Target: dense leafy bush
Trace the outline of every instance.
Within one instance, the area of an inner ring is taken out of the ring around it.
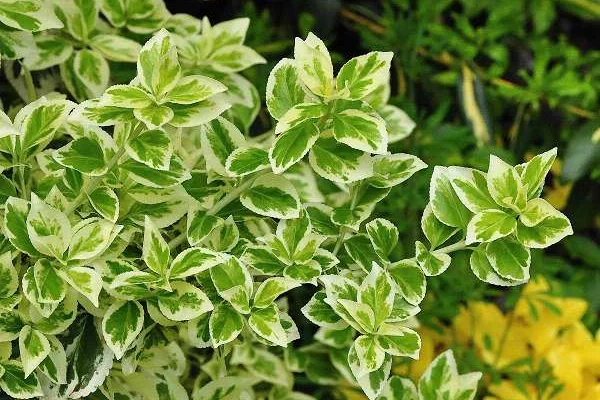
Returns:
[[[533,249],[543,249],[574,233],[568,218],[540,196],[557,154],[555,147],[514,166],[493,154],[484,168],[435,166],[429,184],[429,200],[422,213],[414,211],[425,237],[414,242],[414,251],[397,254],[401,227],[381,209],[392,193],[420,175],[427,166],[417,155],[392,151],[410,136],[416,125],[405,111],[390,103],[392,53],[375,50],[349,59],[337,70],[325,43],[312,33],[294,40],[293,57],[280,59],[269,72],[267,82],[249,80],[239,73],[266,60],[244,43],[250,20],[240,18],[214,24],[187,14],[171,14],[160,1],[0,1],[0,45],[7,79],[14,87],[0,116],[2,227],[0,246],[0,388],[12,398],[185,399],[296,399],[329,398],[349,384],[371,399],[473,399],[482,374],[459,367],[451,350],[436,357],[415,383],[397,373],[397,363],[419,358],[422,342],[417,330],[428,277],[440,275],[453,263],[454,254],[467,257],[473,275],[489,285],[512,287],[529,281]],[[273,126],[256,135],[257,126]]]

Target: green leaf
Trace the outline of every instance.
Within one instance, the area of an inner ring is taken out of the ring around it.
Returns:
[[[103,217],[114,223],[116,222],[119,216],[119,199],[115,192],[110,188],[106,186],[100,186],[92,192],[88,194],[88,199],[92,207]]]
[[[478,279],[491,284],[501,286],[514,286],[522,284],[527,280],[520,280],[522,281],[507,279],[502,277],[495,272],[486,255],[486,244],[482,244],[474,249],[470,257],[470,268]]]
[[[63,269],[59,271],[59,275],[72,287],[78,292],[87,298],[95,307],[99,307],[99,296],[102,289],[102,278],[100,274],[90,267],[68,267],[70,268]]]
[[[326,179],[339,183],[350,183],[370,177],[373,173],[373,163],[368,154],[339,143],[333,138],[321,138],[316,141],[309,154],[309,161],[311,166],[317,174]]]
[[[311,99],[309,93],[302,83],[295,61],[290,59],[284,58],[274,66],[269,75],[266,88],[266,102],[267,108],[272,117],[278,120],[291,108],[301,103],[305,103]]]
[[[144,108],[152,106],[154,102],[150,95],[141,88],[137,86],[129,85],[114,85],[108,88],[101,97],[103,105],[135,109],[136,108]]]
[[[153,94],[157,99],[161,99],[178,84],[182,74],[177,55],[177,50],[172,42],[169,34],[165,29],[161,29],[148,41],[143,46],[139,54],[137,65],[137,72],[139,80],[143,87]]]
[[[373,163],[373,176],[368,179],[368,183],[373,186],[380,188],[386,188],[396,186],[410,178],[413,174],[428,167],[423,161],[416,157],[408,154],[400,153],[395,154],[376,156]]]
[[[30,54],[26,54],[22,61],[30,71],[39,70],[43,70],[60,64],[66,61],[71,55],[73,51],[72,45],[63,39],[56,36],[49,36],[36,35],[34,38],[37,52]],[[5,54],[2,55],[6,58]]]
[[[344,245],[346,252],[355,263],[366,272],[370,271],[374,262],[380,262],[380,258],[376,252],[371,241],[367,235],[361,234],[357,234],[345,240]]]
[[[28,325],[25,325],[22,329],[19,335],[19,346],[20,356],[23,366],[24,378],[27,378],[50,353],[50,343],[44,334],[32,328]]]
[[[117,35],[102,33],[93,36],[89,42],[90,47],[99,53],[105,58],[112,61],[123,62],[136,62],[139,54],[141,50],[141,46],[133,40]]]
[[[409,357],[414,359],[418,359],[421,346],[421,340],[418,334],[413,330],[403,326],[398,323],[384,323],[379,329],[377,333],[377,344],[386,352],[391,355],[396,356]]]
[[[242,259],[244,263],[250,266],[264,275],[277,275],[281,274],[285,266],[278,257],[273,254],[268,246],[250,246],[245,249]]]
[[[393,54],[392,52],[371,52],[360,56],[352,58],[341,67],[336,80],[337,91],[347,91],[349,99],[362,99],[381,85],[389,82],[389,73],[391,61]]]
[[[102,330],[103,336],[107,344],[114,353],[117,360],[121,359],[125,352],[135,340],[138,336],[142,329],[144,320],[144,311],[140,303],[136,301],[127,301],[125,302],[117,302],[111,305],[106,312],[102,320]]]
[[[63,300],[66,294],[66,286],[61,277],[59,276],[58,271],[51,263],[51,262],[45,259],[39,259],[33,266],[33,274],[37,296],[37,301],[41,303],[58,303]]]
[[[471,219],[467,227],[465,243],[470,244],[478,242],[490,242],[509,235],[515,231],[517,224],[515,217],[502,211],[492,209],[479,212]]]
[[[215,348],[235,340],[241,332],[244,326],[244,318],[226,303],[220,303],[210,315],[209,324],[209,328],[210,338],[212,342],[212,346]]]
[[[316,292],[309,301],[301,310],[304,316],[310,321],[316,325],[333,329],[340,329],[348,325],[344,321],[333,309],[326,301],[327,296],[324,291]]]
[[[61,259],[70,242],[73,232],[69,221],[65,214],[57,209],[46,204],[34,193],[32,193],[31,200],[31,208],[27,220],[27,231],[34,247],[40,252]]]
[[[196,318],[201,315],[212,310],[213,306],[211,302],[203,291],[189,283],[181,281],[171,282],[173,292],[159,296],[158,305],[162,313],[169,319],[175,321],[187,321]]]
[[[203,211],[196,208],[194,208],[188,212],[187,227],[187,238],[190,245],[195,246],[203,242],[217,226],[222,223],[222,219],[216,216],[210,215]]]
[[[329,53],[324,43],[312,33],[309,33],[305,41],[299,38],[295,38],[294,57],[297,64],[298,73],[304,84],[314,93],[320,96],[329,96],[333,93],[334,87],[333,67]]]
[[[74,53],[73,66],[75,75],[84,86],[89,90],[92,97],[99,97],[108,86],[110,75],[110,68],[105,58],[99,53],[93,50],[83,49]]]
[[[91,218],[81,221],[75,228],[75,232],[72,238],[69,246],[68,257],[71,260],[87,260],[92,259],[98,256],[109,246],[113,239],[113,230],[116,229],[120,230],[121,228],[105,220]]]
[[[281,173],[300,160],[305,156],[319,137],[320,132],[317,126],[311,119],[304,121],[281,134],[277,137],[271,146],[269,152],[269,159],[274,173]]]
[[[190,104],[199,102],[217,94],[226,91],[227,87],[217,80],[205,76],[197,75],[191,75],[180,79],[175,87],[169,91],[164,100],[164,101],[179,104]]]
[[[0,3],[0,21],[4,24],[16,29],[33,32],[63,27],[62,23],[56,16],[52,10],[50,4],[40,1],[31,1],[20,0]]]
[[[257,64],[265,64],[266,60],[252,48],[239,44],[235,45],[229,45],[216,49],[210,56],[211,66],[216,70],[221,72],[230,73],[241,71]]]
[[[416,260],[426,276],[436,276],[444,272],[449,266],[451,262],[451,258],[448,254],[436,251],[429,251],[424,244],[419,241],[415,242],[416,252]]]
[[[106,171],[106,164],[103,150],[99,143],[95,140],[90,138],[82,137],[70,142],[65,146],[55,151],[53,155],[54,159],[61,165],[72,168],[85,174],[95,176],[103,175]]]
[[[257,290],[254,298],[253,307],[258,308],[265,308],[271,305],[275,300],[278,297],[282,294],[301,285],[297,282],[283,277],[274,277],[267,279],[260,284]]]
[[[84,101],[76,107],[71,116],[71,118],[91,124],[95,124],[99,126],[107,126],[114,125],[118,123],[128,123],[133,122],[135,118],[131,109],[113,106],[105,104],[99,99],[90,100]]]
[[[375,322],[375,311],[368,305],[364,303],[347,299],[337,299],[337,301],[341,306],[344,312],[341,316],[343,317],[345,321],[358,331],[362,333],[374,333],[377,329]],[[336,312],[340,313],[340,309],[336,307]],[[328,302],[331,301],[328,295]]]
[[[298,218],[300,211],[300,201],[297,193],[293,185],[286,179],[281,176],[270,174],[265,174],[256,179],[250,188],[243,192],[240,198],[241,203],[247,208],[260,215],[281,219],[285,219]]]
[[[27,229],[27,225],[26,221],[29,213],[29,205],[27,201],[16,197],[9,197],[5,203],[4,222],[4,231],[6,236],[15,248],[31,256],[39,256],[40,254],[31,242]]]
[[[526,187],[528,200],[538,197],[541,193],[545,182],[546,176],[555,160],[557,153],[557,147],[536,156],[526,163],[520,164],[515,167],[519,174],[523,183]]]
[[[286,332],[282,326],[279,314],[279,310],[275,304],[271,304],[270,306],[257,310],[253,310],[248,320],[249,327],[260,337],[277,346],[287,347],[288,340]]]
[[[465,229],[473,214],[465,207],[451,185],[448,169],[445,167],[435,166],[430,184],[430,202],[432,210],[437,219],[446,225]]]
[[[19,279],[18,274],[12,263],[12,257],[9,251],[0,256],[0,298],[6,298],[13,295],[19,287]]]
[[[170,137],[164,130],[155,129],[145,131],[135,137],[127,142],[126,147],[127,154],[135,160],[144,164],[152,168],[165,171],[169,170],[170,161],[173,154],[173,148]]]
[[[19,337],[19,334],[24,325],[24,323],[20,316],[16,310],[6,309],[0,309],[0,342],[10,342],[14,340]]]
[[[50,351],[48,355],[39,365],[39,370],[52,382],[58,384],[65,384],[66,382],[67,362],[65,350],[61,342],[55,336],[47,336],[50,346]]]
[[[562,213],[553,208],[549,203],[542,199],[532,199],[528,203],[526,208],[521,216],[516,228],[518,240],[525,246],[531,248],[545,248],[560,241],[565,237],[574,233],[569,219]]]
[[[388,381],[385,388],[381,394],[380,397],[381,400],[418,400],[418,393],[415,384],[411,380],[407,378],[403,378],[399,376],[392,376]]]
[[[447,170],[450,175],[450,181],[455,192],[465,206],[471,211],[475,213],[486,210],[494,209],[498,209],[498,206],[493,199],[490,194],[487,187],[487,175],[480,171],[469,168],[451,166]]]
[[[218,254],[208,249],[197,247],[193,247],[185,250],[177,255],[170,266],[168,275],[170,279],[181,279],[198,274],[221,263],[222,261]]]
[[[347,360],[352,373],[365,394],[370,400],[374,400],[382,392],[384,388],[390,373],[392,362],[392,356],[386,355],[382,366],[375,371],[360,376],[360,365],[356,350],[352,347],[348,353]]]
[[[137,108],[133,110],[133,114],[137,119],[145,124],[148,128],[152,129],[159,128],[168,123],[174,118],[174,112],[169,106],[153,104],[144,108]]]
[[[487,185],[489,193],[498,205],[509,208],[517,212],[522,211],[526,205],[526,200],[527,193],[522,181],[516,169],[494,155],[491,155],[487,178]]]
[[[146,265],[153,271],[162,276],[165,276],[170,259],[170,252],[168,244],[163,238],[159,230],[155,226],[149,217],[145,217],[143,251],[142,257]]]
[[[384,260],[385,260],[396,246],[398,242],[398,230],[389,220],[378,218],[371,221],[365,225],[366,230],[373,247],[378,255]]]
[[[333,118],[333,134],[336,140],[358,150],[378,154],[385,154],[387,151],[387,132],[384,120],[373,110],[366,103],[345,101],[337,103]]]
[[[231,256],[226,260],[210,269],[210,276],[215,287],[220,296],[227,301],[239,312],[245,314],[250,313],[250,300],[253,290],[253,280],[246,266],[239,261],[236,257]]]
[[[426,280],[424,274],[416,263],[411,260],[403,260],[393,264],[388,270],[389,274],[396,284],[399,293],[409,304],[418,305],[424,299],[426,292]]]
[[[31,374],[26,377],[22,364],[17,361],[9,361],[1,363],[4,371],[4,372],[0,378],[0,387],[9,397],[17,399],[23,399],[32,398],[44,395],[41,388],[36,374]]]
[[[173,154],[169,163],[169,171],[163,171],[151,168],[144,164],[131,159],[119,165],[121,168],[128,172],[132,180],[142,185],[154,188],[167,188],[175,186],[191,178],[189,171],[186,168],[182,159]]]
[[[458,376],[456,364],[453,354],[451,350],[447,350],[434,359],[420,379],[418,384],[419,390],[419,400],[431,400],[443,398],[453,398],[453,385],[457,384]]]
[[[230,108],[231,104],[221,96],[217,96],[195,103],[186,105],[170,103],[169,106],[174,114],[173,118],[170,122],[170,125],[177,127],[194,127],[199,126],[211,121],[219,116],[226,110]]]
[[[226,160],[225,164],[225,168],[228,175],[238,177],[245,176],[261,170],[263,170],[269,167],[269,156],[266,150],[256,147],[247,147],[245,148],[239,148],[233,151]]]
[[[362,335],[355,339],[355,340],[350,351],[354,351],[358,359],[358,363],[359,367],[356,371],[356,376],[360,377],[380,369],[385,360],[385,352],[378,344],[377,336],[367,335]]]
[[[379,202],[388,195],[390,189],[381,189],[365,185],[361,185],[356,188],[352,200],[343,206],[336,208],[331,216],[331,221],[339,225],[348,227],[354,230],[358,231],[360,224],[370,216],[378,202]]]
[[[409,136],[415,128],[416,124],[407,114],[407,113],[395,106],[387,104],[382,107],[377,109],[378,113],[384,120],[386,124],[386,129],[388,133],[388,145],[399,141]]]
[[[456,233],[457,229],[444,224],[438,220],[432,210],[430,202],[428,203],[423,212],[421,220],[421,226],[423,232],[431,244],[431,248],[435,248],[444,243]]]
[[[207,168],[214,171],[220,175],[227,176],[226,165],[227,159],[236,149],[246,147],[244,137],[237,127],[223,117],[218,117],[209,123],[201,127],[202,137],[202,149],[206,162]]]
[[[488,260],[496,273],[502,277],[507,279],[520,281],[529,279],[529,268],[531,260],[530,251],[519,243],[513,240],[507,238],[503,238],[489,243],[486,248],[486,253]]]
[[[275,134],[278,135],[287,131],[303,123],[308,122],[322,117],[327,114],[327,109],[323,103],[301,103],[291,108],[280,118],[275,127]]]
[[[49,100],[43,97],[34,102],[30,103],[21,109],[17,114],[14,121],[15,128],[23,133],[19,136],[20,152],[23,154],[29,150],[40,145],[45,145],[52,140],[56,132],[63,123],[67,115],[72,108],[72,103],[64,100]]]
[[[386,271],[374,263],[369,273],[359,288],[358,295],[358,301],[369,306],[373,310],[375,319],[374,322],[376,327],[380,325],[391,313],[396,292],[391,280]]]

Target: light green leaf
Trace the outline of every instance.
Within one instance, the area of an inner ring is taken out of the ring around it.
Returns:
[[[168,93],[163,101],[180,104],[190,104],[199,102],[217,94],[226,91],[227,87],[217,80],[205,76],[197,75],[191,75],[180,79],[176,86],[168,92]]]
[[[418,305],[424,299],[426,292],[426,280],[424,274],[416,263],[411,260],[403,260],[393,264],[388,270],[389,274],[396,284],[398,291],[407,302],[414,305]]]
[[[174,45],[171,41],[168,31],[161,29],[148,41],[143,46],[140,52],[137,64],[137,72],[140,83],[159,100],[166,96],[168,92],[176,86],[180,79],[182,74],[177,55],[177,51]]]
[[[383,154],[387,152],[387,133],[384,120],[378,114],[358,102],[345,102],[343,103],[338,103],[333,118],[333,134],[336,140],[358,150],[378,154]]]
[[[62,23],[56,16],[52,10],[51,5],[42,1],[33,1],[17,0],[0,3],[0,21],[4,24],[16,29],[33,32],[64,27]]]
[[[53,157],[61,165],[72,168],[85,174],[93,176],[103,175],[106,171],[106,164],[103,150],[99,143],[95,140],[87,137],[83,137],[72,141],[54,152]]]
[[[159,105],[153,104],[144,108],[137,108],[133,110],[134,116],[140,121],[146,124],[148,128],[153,129],[158,128],[170,122],[174,117],[174,111],[169,107],[165,105]]]
[[[271,304],[270,306],[257,310],[253,310],[248,320],[249,327],[260,337],[277,346],[287,347],[288,340],[286,332],[282,326],[279,314],[279,310],[275,304]]]
[[[386,352],[391,355],[396,356],[409,357],[414,359],[418,359],[421,346],[421,340],[417,332],[398,323],[383,323],[377,333],[377,344]]]
[[[258,171],[263,170],[269,167],[269,156],[266,150],[256,147],[246,147],[244,148],[239,148],[233,151],[226,160],[225,165],[225,169],[228,175],[239,177],[248,175]]]
[[[104,104],[100,99],[94,99],[81,102],[70,115],[73,120],[79,121],[88,124],[95,124],[99,126],[108,126],[123,123],[129,123],[135,121],[135,118],[131,109]]]
[[[326,301],[326,293],[323,291],[319,291],[313,295],[313,296],[305,306],[301,310],[304,316],[310,321],[316,325],[332,329],[340,329],[348,325],[344,321],[333,309]]]
[[[300,160],[305,156],[319,137],[320,132],[317,126],[313,121],[309,119],[302,122],[278,136],[273,143],[269,151],[269,159],[274,173],[281,173]]]
[[[335,209],[331,216],[331,221],[339,225],[348,227],[354,230],[359,230],[360,224],[370,216],[374,209],[377,203],[387,196],[390,191],[389,188],[380,189],[366,185],[360,185],[354,190],[353,199],[341,207]]]
[[[170,137],[164,130],[155,129],[145,131],[135,137],[127,142],[126,147],[127,154],[135,160],[145,164],[152,168],[165,171],[169,170],[170,161],[173,154],[173,148]]]
[[[529,268],[531,260],[530,250],[516,241],[507,238],[503,238],[489,243],[488,244],[485,251],[488,259],[494,270],[502,277],[507,279],[520,281],[529,279]]]
[[[241,71],[257,64],[265,64],[266,60],[252,48],[239,44],[229,45],[216,49],[210,56],[211,66],[216,70],[221,72],[230,73]]]
[[[141,46],[133,40],[117,35],[102,33],[93,36],[89,42],[90,46],[108,60],[120,62],[136,62],[139,54],[141,50]]]
[[[305,41],[299,38],[295,38],[294,57],[297,64],[298,74],[306,86],[315,94],[325,97],[329,96],[333,93],[334,87],[333,67],[330,55],[324,43],[312,33],[309,33]]]
[[[560,241],[565,237],[574,233],[569,219],[562,213],[556,210],[548,203],[542,199],[532,199],[529,202],[517,225],[517,239],[525,246],[531,248],[545,248]]]
[[[393,52],[371,52],[351,59],[342,66],[338,74],[336,81],[337,90],[342,92],[347,91],[348,95],[347,97],[353,99],[362,99],[381,85],[389,82],[389,73],[391,60],[393,56]]]
[[[406,112],[395,106],[387,104],[382,107],[377,109],[378,113],[384,120],[386,124],[386,129],[388,133],[388,145],[399,141],[407,137],[412,133],[416,126],[416,123],[410,118]]]
[[[72,287],[78,292],[87,298],[95,307],[99,306],[98,300],[102,287],[102,276],[96,271],[89,267],[68,267],[70,268],[63,269],[59,271],[59,275]]]
[[[39,303],[58,303],[62,301],[66,294],[66,286],[61,277],[59,276],[58,271],[51,263],[51,262],[45,259],[40,259],[33,265],[33,275],[37,294],[36,299]]]
[[[297,192],[291,183],[286,179],[281,176],[271,174],[267,174],[261,176],[255,180],[251,187],[241,194],[240,201],[244,206],[257,214],[274,218],[283,219],[298,218],[300,211],[300,201]]]
[[[369,184],[376,187],[383,188],[392,187],[398,185],[411,177],[415,173],[427,167],[425,163],[417,157],[408,154],[400,153],[395,154],[375,156],[373,164],[373,176],[368,179]]]
[[[109,246],[113,239],[113,230],[116,229],[120,230],[121,228],[108,221],[99,219],[90,218],[79,223],[75,228],[75,232],[71,240],[69,247],[68,258],[71,260],[88,260],[98,256]]]
[[[220,222],[205,239],[204,241],[207,246],[213,250],[219,252],[229,252],[235,247],[239,239],[239,230],[231,215],[225,220]]]
[[[308,122],[326,115],[327,109],[323,103],[302,103],[296,105],[291,108],[280,118],[275,127],[275,134],[278,135],[287,131],[305,122]]]
[[[378,399],[379,400],[418,400],[418,393],[415,384],[411,380],[407,378],[403,378],[399,376],[392,376],[388,381],[385,388]]]
[[[99,97],[108,86],[110,75],[110,68],[105,58],[99,53],[93,50],[84,49],[76,52],[73,61],[73,66],[75,75],[84,86],[89,90],[92,97]]]
[[[358,301],[369,306],[374,311],[374,322],[376,327],[380,325],[391,313],[396,291],[389,276],[386,271],[374,263],[369,273],[359,288],[358,295]]]
[[[23,252],[32,256],[39,256],[40,254],[31,242],[28,234],[26,221],[29,213],[29,205],[27,201],[16,197],[9,197],[5,204],[4,221],[4,233],[14,247]]]
[[[187,238],[190,245],[195,246],[201,243],[217,226],[224,221],[218,217],[208,214],[204,211],[194,207],[188,212],[187,225]]]
[[[28,325],[25,325],[21,330],[19,337],[19,346],[20,356],[23,366],[24,378],[27,378],[50,353],[50,343],[44,334],[32,328]]]
[[[230,256],[227,260],[209,269],[212,281],[217,291],[222,298],[226,300],[240,313],[247,314],[250,310],[250,300],[253,290],[253,280],[246,266],[242,263],[234,256]]]
[[[365,336],[367,335],[362,335],[355,339],[355,340],[350,351],[354,351],[358,359],[359,368],[356,371],[356,375],[360,377],[380,369],[385,359],[385,352],[378,344],[377,338],[373,335]]]
[[[127,301],[125,302],[118,302],[111,305],[107,310],[102,320],[102,330],[103,336],[107,344],[114,353],[117,360],[121,359],[125,352],[135,340],[141,331],[143,326],[144,316],[144,311],[140,303],[136,301]]]
[[[197,247],[193,247],[185,250],[177,255],[170,266],[168,275],[170,279],[181,279],[198,274],[221,263],[222,261],[218,254],[208,249]]]
[[[419,390],[419,400],[431,400],[443,398],[453,398],[454,385],[456,385],[458,378],[456,363],[453,354],[451,350],[447,350],[434,359],[420,379],[418,384]]]
[[[151,168],[144,164],[131,159],[119,165],[121,168],[129,172],[129,177],[136,182],[142,185],[154,188],[169,188],[178,185],[192,177],[186,168],[183,161],[180,157],[173,155],[169,163],[169,171],[163,171]]]
[[[154,102],[148,93],[139,87],[131,85],[114,85],[106,89],[101,99],[103,105],[127,108],[143,108],[152,106]]]
[[[482,244],[474,249],[470,257],[470,268],[478,279],[491,284],[501,286],[514,286],[523,284],[527,280],[520,280],[522,281],[507,279],[502,277],[495,272],[486,255],[486,244]]]
[[[520,177],[515,168],[511,166],[496,156],[491,155],[487,177],[487,184],[488,190],[495,202],[501,206],[509,208],[517,212],[522,211],[526,205],[527,195],[526,190]]]
[[[265,308],[271,305],[275,300],[278,297],[282,294],[301,285],[299,282],[282,277],[272,277],[274,278],[269,278],[260,284],[256,292],[254,299],[253,307],[260,308]]]
[[[342,309],[345,313],[341,315],[345,321],[358,331],[362,333],[374,333],[377,329],[375,321],[375,312],[368,304],[347,299],[337,299],[337,302],[341,305]],[[339,307],[334,310],[339,314]],[[328,302],[331,302],[331,300],[328,295]]]
[[[517,226],[517,222],[514,216],[512,216],[502,211],[490,209],[479,212],[471,219],[467,227],[465,243],[470,244],[478,242],[490,242],[509,235],[513,233]]]
[[[451,258],[448,254],[436,251],[429,251],[424,244],[419,241],[415,242],[416,252],[416,260],[426,276],[436,276],[444,272],[449,266],[451,262]]]
[[[370,177],[373,173],[373,162],[368,154],[339,143],[333,138],[321,138],[315,142],[309,154],[309,163],[317,174],[326,179],[339,183],[350,183]]]
[[[73,51],[73,46],[63,39],[56,36],[46,35],[36,35],[34,38],[37,51],[33,53],[27,53],[23,59],[23,62],[30,71],[39,70],[43,70],[60,64],[66,61],[71,55]],[[5,57],[5,49],[3,52],[3,57]]]
[[[434,169],[430,184],[430,202],[432,210],[437,219],[446,225],[465,229],[472,216],[471,212],[465,207],[451,185],[448,168],[437,166]]]
[[[58,384],[65,384],[66,382],[67,362],[65,350],[61,342],[54,336],[49,336],[45,337],[48,339],[50,346],[50,351],[48,355],[39,365],[39,370],[50,379],[51,382]]]
[[[213,170],[220,175],[227,176],[226,165],[227,159],[236,149],[246,147],[246,142],[244,137],[236,126],[222,117],[218,117],[209,123],[201,126],[202,138],[202,149],[206,162],[207,168]]]
[[[232,106],[223,95],[218,95],[196,103],[187,105],[170,103],[169,106],[174,113],[173,119],[170,121],[170,125],[177,127],[192,127],[199,126],[211,121],[220,115]]]
[[[32,243],[37,250],[45,254],[61,259],[70,242],[73,232],[69,221],[65,215],[57,209],[46,204],[34,193],[32,193],[31,200],[31,208],[27,220],[27,231]]]
[[[165,276],[167,267],[169,265],[170,257],[170,251],[167,243],[162,236],[159,230],[155,226],[149,217],[145,217],[143,251],[142,257],[147,266],[153,271],[162,276]]]
[[[230,342],[236,339],[241,332],[244,326],[244,318],[226,303],[220,303],[210,315],[209,324],[209,328],[210,338],[212,342],[212,346],[216,348],[222,345]]]
[[[498,206],[493,199],[490,194],[487,187],[487,175],[483,172],[469,168],[452,166],[447,169],[453,189],[464,205],[471,211],[475,213],[486,210],[494,209],[498,209]]]
[[[267,81],[266,92],[266,103],[268,110],[272,117],[278,120],[291,108],[301,103],[309,101],[310,95],[306,88],[302,85],[295,61],[291,59],[284,58],[276,64],[270,73]]]
[[[457,229],[444,224],[437,219],[431,208],[431,204],[428,203],[423,212],[421,220],[421,226],[423,232],[431,244],[431,248],[435,248],[444,243],[452,236],[456,233]]]
[[[356,350],[352,347],[348,353],[347,361],[352,373],[365,394],[370,400],[374,400],[382,392],[384,388],[390,373],[392,362],[392,357],[387,354],[381,367],[375,371],[361,376],[360,374],[360,365]]]
[[[116,222],[119,216],[119,199],[115,192],[110,188],[106,186],[100,186],[92,192],[87,194],[91,205],[101,216],[112,222]]]
[[[19,280],[17,272],[13,265],[12,261],[12,257],[10,251],[0,254],[0,298],[6,298],[13,295],[19,287]]]
[[[23,133],[19,138],[20,152],[23,154],[29,150],[39,145],[44,146],[51,141],[57,131],[63,123],[67,115],[73,106],[73,103],[63,100],[49,100],[43,97],[31,103],[21,109],[14,119],[14,127]]]
[[[547,174],[555,160],[557,153],[557,148],[552,149],[547,151],[534,157],[526,163],[517,165],[515,168],[519,174],[524,185],[527,191],[527,200],[533,199],[541,194]]]
[[[16,399],[25,399],[32,398],[44,395],[41,388],[36,374],[31,374],[26,377],[23,366],[19,361],[8,361],[2,363],[2,365],[4,372],[0,378],[0,387],[9,397]]]
[[[398,229],[388,220],[378,218],[371,221],[365,225],[366,230],[373,247],[377,253],[384,261],[388,256],[392,251],[398,242]]]
[[[159,310],[169,319],[175,321],[185,321],[193,319],[203,314],[212,310],[213,306],[211,302],[203,291],[189,283],[183,281],[171,282],[173,292],[166,294],[160,296],[158,300]]]

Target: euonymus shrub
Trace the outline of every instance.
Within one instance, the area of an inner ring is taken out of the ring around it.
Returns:
[[[473,399],[480,373],[459,375],[451,352],[438,357],[416,386],[405,378],[389,376],[394,356],[418,358],[421,342],[415,328],[428,276],[439,274],[450,265],[450,251],[472,249],[471,264],[476,276],[492,284],[516,285],[529,279],[529,249],[548,246],[571,232],[569,220],[538,197],[556,151],[547,152],[515,168],[492,156],[487,173],[459,167],[435,168],[431,185],[431,202],[423,215],[423,230],[430,246],[417,241],[415,258],[393,262],[389,257],[398,240],[398,230],[390,221],[370,216],[377,202],[426,164],[410,154],[389,154],[387,145],[408,135],[415,125],[402,110],[388,104],[391,53],[374,52],[351,59],[335,74],[325,43],[310,33],[306,40],[296,39],[294,58],[281,60],[270,74],[266,94],[268,111],[276,121],[274,131],[254,138],[245,135],[259,108],[257,90],[237,72],[264,59],[242,44],[249,21],[241,19],[215,25],[186,16],[170,16],[156,26],[165,26],[138,49],[129,42],[104,38],[95,2],[74,1],[57,13],[65,28],[49,33],[60,51],[36,55],[59,63],[62,71],[72,71],[64,81],[75,100],[100,95],[77,104],[55,92],[31,102],[12,115],[0,114],[2,233],[0,247],[0,388],[12,398],[185,399],[311,399],[309,395],[293,391],[295,373],[303,373],[317,385],[338,385],[345,381],[361,389],[371,399]],[[100,9],[119,32],[151,29],[155,8],[137,8],[137,2],[103,2]],[[136,63],[136,77],[127,84],[107,85],[101,42],[126,46],[131,52],[117,51]],[[300,285],[312,295],[300,312],[318,328],[313,337],[303,337],[303,347],[292,344],[301,334],[288,310]],[[0,2],[0,19],[5,22],[7,2]],[[34,18],[24,5],[19,14]],[[67,45],[77,39],[78,50]]]

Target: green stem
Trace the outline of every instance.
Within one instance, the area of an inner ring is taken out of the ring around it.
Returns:
[[[460,241],[454,244],[438,249],[434,251],[444,253],[449,253],[467,248],[465,241]]]
[[[26,89],[27,90],[28,102],[32,102],[36,100],[37,99],[37,95],[36,91],[31,72],[29,70],[25,65],[21,64],[22,72]]]

